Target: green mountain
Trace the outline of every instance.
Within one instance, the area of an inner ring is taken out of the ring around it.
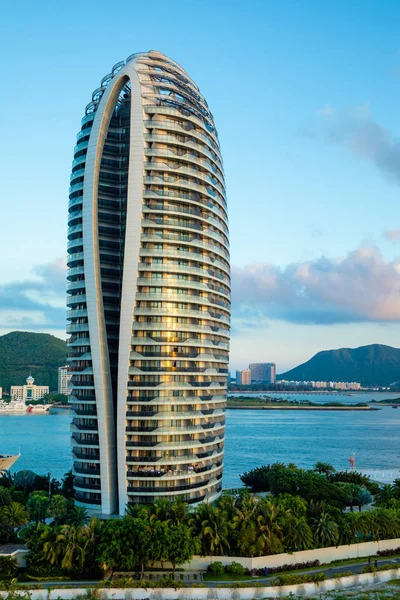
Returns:
[[[343,348],[335,350],[328,350],[319,352],[308,361],[282,374],[278,375],[277,379],[294,380],[339,381],[356,381],[365,386],[385,386],[400,381],[400,349],[380,344],[373,344],[353,349],[349,348]]]
[[[57,390],[58,384],[58,376],[57,369],[66,363],[66,342],[49,334],[15,331],[0,337],[0,387],[8,391],[12,385],[24,385],[26,379],[31,372],[37,385],[49,385],[51,391]]]

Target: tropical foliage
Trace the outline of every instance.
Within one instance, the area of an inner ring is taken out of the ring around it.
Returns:
[[[127,506],[125,516],[104,521],[89,517],[85,508],[75,506],[72,497],[72,476],[68,473],[62,482],[39,477],[27,471],[0,479],[0,542],[25,541],[30,550],[27,560],[29,574],[36,576],[98,577],[105,572],[118,570],[144,573],[156,564],[171,563],[174,569],[197,553],[206,556],[257,556],[400,537],[400,480],[376,490],[375,505],[361,512],[352,509],[372,502],[371,490],[374,484],[360,474],[346,472],[341,476],[329,463],[317,463],[313,470],[298,469],[296,465],[275,463],[249,472],[241,476],[251,489],[244,488],[235,493],[226,492],[214,503],[191,508],[180,497],[174,500],[160,499],[153,504]],[[253,494],[253,490],[268,486],[268,493]],[[215,571],[221,568],[219,561],[214,562]],[[231,569],[238,569],[233,559]]]

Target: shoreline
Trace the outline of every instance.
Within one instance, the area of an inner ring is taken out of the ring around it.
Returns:
[[[249,405],[229,405],[229,401],[226,409],[251,410],[279,410],[288,411],[286,410],[295,411],[303,410],[332,411],[377,411],[381,408],[370,407],[370,406],[365,407],[349,406],[334,407],[318,406],[289,406],[285,405],[279,406],[271,406]]]

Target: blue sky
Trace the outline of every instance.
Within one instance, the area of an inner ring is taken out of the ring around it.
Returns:
[[[234,309],[231,366],[236,369],[255,361],[276,361],[280,372],[305,360],[320,349],[378,342],[400,346],[400,225],[399,202],[400,168],[399,121],[400,91],[400,3],[396,1],[258,1],[192,0],[184,4],[154,0],[144,3],[122,0],[114,4],[97,0],[58,2],[38,0],[4,5],[0,23],[0,51],[3,57],[0,107],[2,138],[0,149],[1,178],[0,293],[0,334],[17,328],[64,334],[64,282],[63,261],[66,251],[66,221],[69,175],[75,137],[91,93],[114,64],[134,52],[157,49],[177,60],[198,84],[214,115],[224,156],[230,213]]]

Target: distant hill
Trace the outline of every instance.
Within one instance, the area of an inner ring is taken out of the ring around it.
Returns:
[[[277,379],[294,380],[349,381],[356,381],[365,386],[384,385],[400,381],[400,349],[380,344],[373,344],[353,349],[349,348],[343,348],[335,350],[328,350],[319,352],[308,361],[288,371],[277,376]]]
[[[58,382],[58,367],[64,365],[66,360],[66,342],[49,334],[16,331],[0,336],[0,387],[8,391],[12,385],[23,385],[30,372],[38,385],[49,385],[51,391],[57,390]]]

